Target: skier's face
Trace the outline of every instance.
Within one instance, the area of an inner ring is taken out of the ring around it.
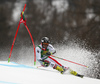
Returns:
[[[47,48],[48,44],[49,43],[42,43],[43,48]]]

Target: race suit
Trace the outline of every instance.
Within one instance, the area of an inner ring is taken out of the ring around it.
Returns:
[[[56,53],[56,51],[54,47],[50,44],[48,45],[46,49],[42,47],[41,43],[40,45],[36,47],[36,57],[37,59],[40,63],[42,66],[42,61],[39,60],[45,60],[49,62],[49,66],[53,67],[53,68],[58,65],[61,66],[62,66],[60,63],[50,56],[46,56],[47,51],[48,52],[51,52],[52,54]]]

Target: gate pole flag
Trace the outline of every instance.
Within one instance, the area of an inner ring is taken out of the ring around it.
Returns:
[[[24,15],[25,7],[26,9],[26,5],[25,3],[22,13],[21,11],[20,19],[17,29],[14,39],[12,45],[9,56],[8,62],[9,64],[10,60],[13,48],[17,35],[20,25],[22,22],[24,24],[29,34],[32,41],[33,46],[34,50],[34,65],[36,65],[36,54],[34,41],[32,36],[29,30],[29,29],[26,24],[26,20]]]

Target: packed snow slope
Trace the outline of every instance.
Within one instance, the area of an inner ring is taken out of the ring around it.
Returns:
[[[100,84],[100,80],[91,78],[83,77],[85,78],[80,78],[72,75],[66,74],[61,74],[57,71],[52,69],[46,68],[37,68],[24,65],[18,64],[14,62],[7,63],[9,62],[6,61],[0,61],[0,84]]]

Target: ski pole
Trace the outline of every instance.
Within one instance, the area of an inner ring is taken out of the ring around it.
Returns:
[[[72,61],[61,58],[56,56],[50,55],[51,56],[62,60],[70,62],[81,66],[89,68],[88,67],[88,66],[77,63]]]

